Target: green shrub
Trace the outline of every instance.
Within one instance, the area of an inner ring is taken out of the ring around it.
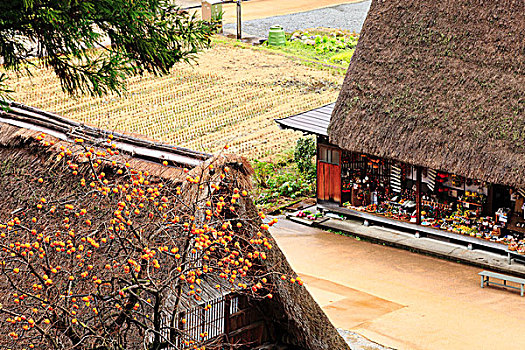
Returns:
[[[285,197],[294,199],[303,196],[308,196],[313,194],[315,190],[316,170],[315,158],[316,152],[316,147],[315,138],[311,137],[305,137],[298,140],[295,148],[285,152],[277,159],[273,162],[267,162],[255,160],[252,164],[255,172],[253,177],[256,185],[256,204],[263,205],[274,202],[281,197]]]
[[[256,186],[263,188],[269,188],[269,181],[275,172],[275,165],[271,163],[267,162],[263,162],[255,160],[252,165],[255,171],[253,177],[255,181]]]
[[[311,184],[315,183],[316,177],[316,165],[315,161],[316,149],[316,143],[314,137],[303,137],[297,141],[294,153],[294,159],[301,174],[307,182]]]
[[[286,168],[276,169],[272,163],[261,162],[257,162],[259,166],[254,166],[257,185],[262,184],[265,186],[258,186],[258,195],[256,198],[256,204],[267,204],[281,197],[295,198],[309,195],[313,193],[313,186],[309,183],[299,174],[298,169],[294,166]],[[268,172],[269,169],[273,169],[273,171]],[[262,179],[262,183],[258,181]]]
[[[267,204],[273,202],[281,197],[285,197],[294,199],[303,196],[309,196],[314,192],[315,176],[313,177],[314,181],[309,178],[299,169],[298,164],[294,162],[295,153],[293,149],[292,152],[287,152],[274,163],[255,160],[252,164],[255,171],[254,178],[256,189],[256,204],[261,205]],[[307,152],[303,154],[311,154],[311,141],[301,142],[301,149],[305,148]],[[303,168],[308,171],[312,171],[312,164],[308,165],[306,161],[299,157]],[[313,170],[315,174],[315,164]]]
[[[351,56],[352,57],[355,50],[354,49],[350,51],[344,51],[334,55],[328,59],[331,61],[329,62],[340,64],[349,64],[351,60]]]
[[[307,193],[311,191],[311,187],[301,176],[297,176],[297,173],[291,169],[281,169],[275,176],[271,177],[269,181],[270,188],[274,189],[274,193],[272,195],[280,196],[284,196],[292,198],[295,198],[303,193]]]

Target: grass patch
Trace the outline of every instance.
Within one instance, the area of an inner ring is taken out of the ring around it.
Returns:
[[[287,45],[278,47],[276,46],[270,46],[266,44],[260,45],[254,45],[242,42],[222,36],[217,36],[213,37],[212,41],[217,44],[230,45],[237,48],[248,49],[256,51],[261,51],[265,53],[271,53],[286,57],[300,64],[317,70],[328,71],[331,75],[344,77],[349,64],[348,54],[352,55],[355,50],[351,49],[334,52],[321,53],[317,53],[313,47],[308,45],[290,41],[291,35],[287,35]],[[333,59],[333,56],[344,55],[344,59]]]
[[[255,186],[254,200],[260,209],[270,212],[294,203],[302,199],[315,195],[316,169],[314,160],[316,147],[315,140],[311,137],[306,137],[298,140],[295,149],[290,149],[276,157],[273,161],[267,161],[253,160],[252,165],[255,172],[253,178]]]
[[[339,64],[348,66],[349,65],[355,49],[352,49],[338,53],[334,55],[329,58],[329,61],[335,64]]]
[[[317,29],[306,31],[297,31],[291,34],[287,35],[287,40],[285,46],[271,46],[266,43],[262,46],[270,50],[285,53],[292,56],[334,66],[343,69],[347,69],[358,41],[358,35],[345,31],[329,29]]]
[[[347,233],[342,231],[330,229],[328,228],[323,230],[325,230],[325,231],[342,236],[349,237],[354,239],[358,241],[359,241],[363,240],[358,236]]]

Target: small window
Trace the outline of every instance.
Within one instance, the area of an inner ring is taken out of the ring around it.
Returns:
[[[320,147],[319,152],[319,161],[326,162],[328,162],[328,149],[323,147]]]
[[[332,150],[331,153],[331,163],[337,165],[341,164],[340,163],[340,152],[337,150]]]
[[[319,149],[319,161],[336,165],[340,165],[340,151],[336,149],[333,149],[321,146]]]

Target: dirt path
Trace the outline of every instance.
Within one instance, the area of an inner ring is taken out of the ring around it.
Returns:
[[[521,336],[525,315],[525,299],[520,297],[518,292],[493,287],[481,289],[478,276],[479,268],[459,264],[345,237],[282,220],[271,232],[294,268],[307,281],[307,287],[337,327],[351,330],[381,344],[400,349],[525,349],[525,337]]]
[[[342,4],[358,2],[362,0],[278,0],[252,0],[242,3],[242,17],[243,21],[247,21],[256,19],[288,14],[307,11]],[[224,18],[224,23],[234,23],[236,20],[236,4],[223,4]]]
[[[269,27],[280,24],[286,33],[291,33],[300,30],[305,30],[311,28],[327,28],[340,29],[360,33],[371,4],[370,0],[366,0],[361,2],[342,4],[295,13],[261,18],[262,19],[247,20],[243,19],[242,30],[249,35],[261,38],[268,37]],[[237,23],[227,23],[223,25],[226,32],[236,32],[237,27]]]

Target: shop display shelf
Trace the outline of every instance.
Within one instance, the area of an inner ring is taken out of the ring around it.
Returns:
[[[482,204],[470,202],[461,200],[458,200],[459,203],[462,203],[470,205],[479,206],[480,206],[481,208]]]
[[[338,206],[337,204],[326,203],[318,206],[323,210],[351,216],[378,223],[381,223],[397,227],[408,231],[417,232],[437,237],[441,237],[479,247],[484,247],[494,251],[506,254],[510,254],[506,244],[489,241],[484,239],[438,229],[432,227],[419,225],[412,223],[389,218],[379,215]]]

